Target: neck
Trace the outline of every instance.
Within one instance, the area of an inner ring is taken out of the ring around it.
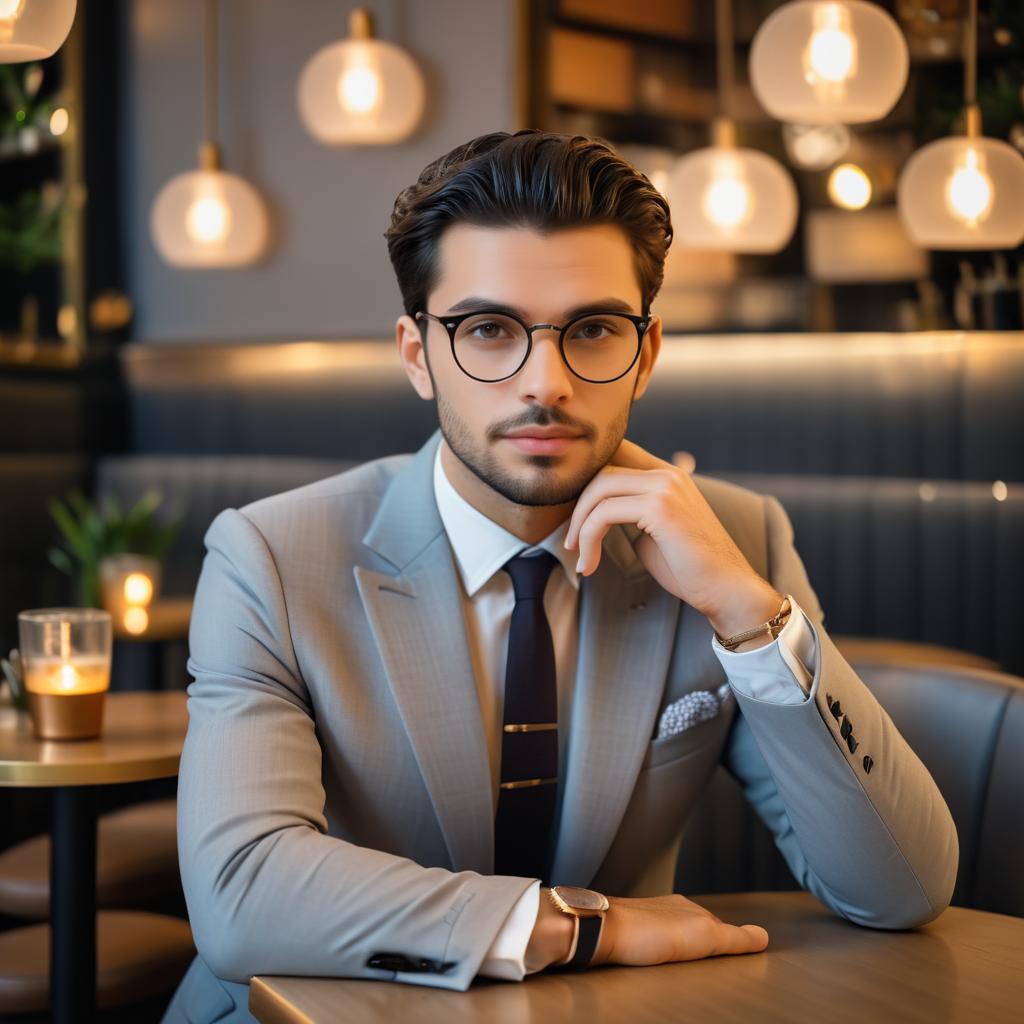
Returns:
[[[545,538],[570,516],[575,505],[575,501],[553,506],[532,506],[520,505],[510,501],[482,481],[457,458],[442,437],[441,442],[441,462],[447,478],[459,495],[478,511],[524,542],[533,545]]]

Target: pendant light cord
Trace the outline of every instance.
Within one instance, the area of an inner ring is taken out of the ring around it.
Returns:
[[[204,142],[216,143],[218,131],[217,118],[217,95],[218,91],[217,70],[217,0],[205,0],[204,43]]]
[[[733,89],[735,77],[735,58],[733,40],[733,24],[731,0],[716,0],[715,12],[716,50],[716,62],[719,115],[731,121],[734,117]]]
[[[965,37],[965,72],[964,83],[965,105],[969,107],[976,105],[977,53],[977,0],[969,0],[969,11]]]

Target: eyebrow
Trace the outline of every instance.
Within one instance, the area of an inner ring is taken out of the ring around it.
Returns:
[[[524,321],[529,319],[525,311],[515,306],[482,297],[471,296],[461,300],[449,308],[448,316],[466,312],[487,311],[513,315]],[[599,311],[633,313],[632,305],[624,300],[613,297],[607,297],[579,305],[567,310],[563,314],[564,321],[568,321],[581,314],[592,311]]]

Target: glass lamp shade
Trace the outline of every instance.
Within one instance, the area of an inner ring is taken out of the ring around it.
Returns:
[[[764,153],[749,149],[713,145],[681,157],[670,171],[667,186],[675,237],[686,248],[744,253],[771,253],[781,250],[793,235],[797,217],[797,194],[791,178],[781,165]]]
[[[400,142],[414,131],[422,116],[425,98],[423,77],[417,65],[405,51],[389,43],[371,39],[345,39],[322,48],[305,65],[298,81],[297,100],[300,116],[310,134],[324,145],[380,145]]]
[[[898,181],[897,198],[900,216],[912,241],[927,249],[980,250],[1014,248],[1024,240],[1024,158],[1008,144],[992,138],[965,136],[937,140],[915,152],[905,166]]]
[[[0,63],[15,63],[39,60],[52,56],[65,40],[70,30],[76,10],[76,0],[0,0]]]
[[[909,59],[907,43],[895,20],[877,5],[859,0],[796,0],[775,10],[760,26],[752,41],[749,72],[753,92],[769,114],[777,120],[804,124],[859,123],[881,119],[894,107],[907,82]]]
[[[268,229],[265,206],[258,192],[241,177],[221,170],[200,169],[179,175],[170,180],[159,193],[151,211],[151,231],[155,246],[166,262],[180,267],[230,267],[246,265],[258,259],[266,245]]]

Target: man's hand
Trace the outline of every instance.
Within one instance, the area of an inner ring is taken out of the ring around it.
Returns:
[[[750,628],[776,614],[783,599],[770,584],[755,572],[707,503],[687,471],[657,457],[625,438],[610,462],[591,481],[580,495],[571,517],[565,543],[568,549],[579,548],[579,571],[585,575],[595,571],[601,556],[603,538],[614,523],[635,523],[646,535],[639,538],[635,550],[645,567],[663,588],[704,614],[718,634],[726,637]]]
[[[768,934],[760,925],[727,925],[708,910],[680,895],[665,895],[649,898],[610,898],[600,941],[591,965],[610,963],[641,966],[703,958],[720,954],[736,954],[762,951],[768,944]],[[562,961],[568,955],[573,929],[571,916],[558,911],[542,891],[538,915],[525,957],[527,970],[532,972]]]
[[[711,912],[681,895],[672,894],[647,898],[611,898],[598,948],[591,965],[610,963],[639,966],[698,959],[716,955],[761,952],[768,945],[768,934],[764,928],[749,923],[739,926],[724,923]]]

